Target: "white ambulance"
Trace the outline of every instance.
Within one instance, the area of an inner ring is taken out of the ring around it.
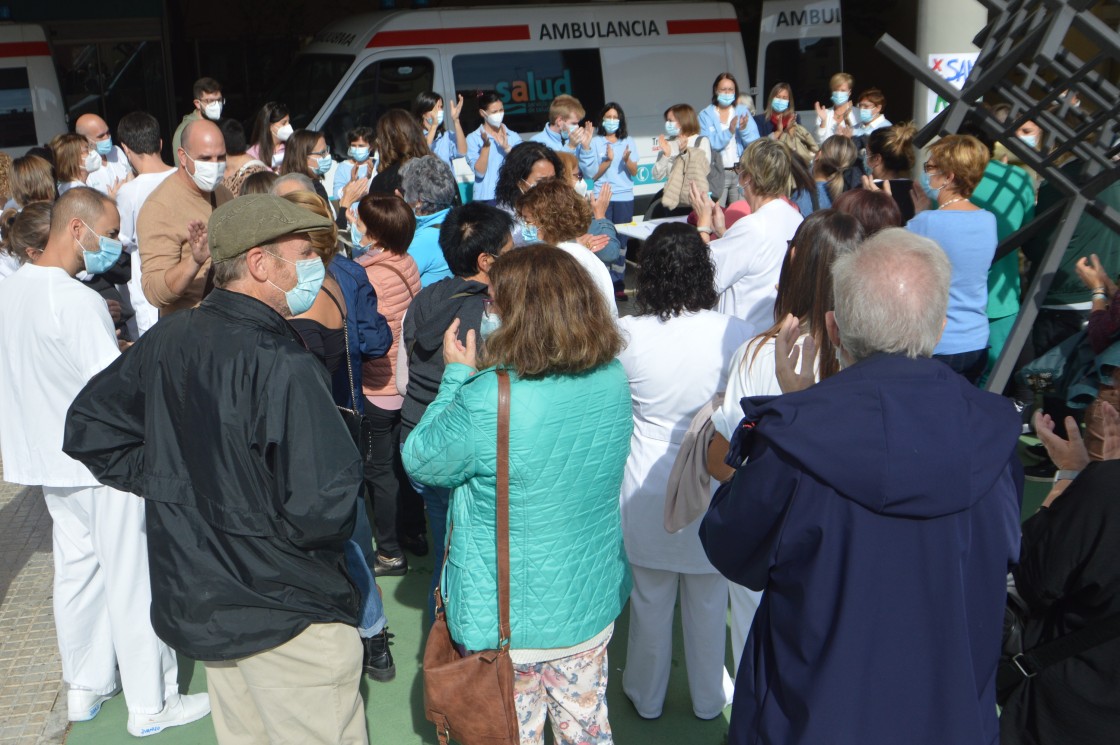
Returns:
[[[651,177],[654,138],[664,131],[663,110],[676,103],[688,103],[699,111],[711,103],[712,84],[719,72],[732,71],[745,93],[751,86],[736,12],[729,3],[634,3],[618,4],[528,5],[395,11],[354,16],[324,28],[302,52],[273,98],[290,108],[292,127],[323,129],[334,153],[346,152],[345,132],[356,126],[370,126],[389,108],[409,108],[418,93],[429,90],[440,93],[448,106],[459,94],[466,100],[461,120],[468,133],[480,124],[475,98],[481,91],[496,91],[504,100],[506,125],[528,139],[546,124],[549,101],[563,92],[576,96],[594,121],[606,101],[618,102],[626,113],[629,131],[638,146],[641,165],[635,180],[635,196],[651,195],[661,187]],[[469,179],[469,168],[461,167],[460,178]]]
[[[829,79],[835,73],[843,70],[841,7],[839,0],[768,0],[763,3],[755,84],[757,92],[756,100],[759,112],[766,107],[771,88],[778,82],[788,83],[793,91],[794,103],[803,124],[814,127],[816,118],[814,103],[818,101],[829,107]]]
[[[34,25],[14,24],[0,24],[0,149],[12,157],[22,156],[30,147],[47,142],[56,135],[66,131],[66,120],[64,106],[48,44],[42,28]]]

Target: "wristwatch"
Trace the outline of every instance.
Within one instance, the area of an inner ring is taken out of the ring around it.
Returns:
[[[1057,470],[1054,477],[1054,482],[1066,480],[1071,481],[1077,478],[1080,472],[1079,470]]]

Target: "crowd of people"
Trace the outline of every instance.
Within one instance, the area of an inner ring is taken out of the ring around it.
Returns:
[[[998,255],[999,244],[1061,195],[970,123],[917,152],[915,125],[888,121],[886,94],[841,72],[830,78],[830,99],[802,122],[790,84],[778,82],[757,114],[730,72],[716,76],[708,107],[669,106],[651,170],[665,185],[645,214],[657,226],[641,243],[616,229],[633,220],[639,153],[620,102],[607,102],[593,119],[573,95],[556,96],[541,131],[526,140],[503,124],[504,101],[492,91],[452,102],[431,91],[346,134],[346,153],[332,152],[323,131],[293,128],[284,102],[263,104],[250,127],[224,116],[222,84],[208,77],[194,83],[194,107],[174,131],[169,165],[156,118],[133,111],[112,127],[94,113],[76,119],[75,130],[0,166],[0,346],[0,443],[6,481],[41,487],[54,523],[55,617],[71,722],[89,720],[123,688],[130,735],[146,736],[211,715],[219,743],[368,743],[360,680],[393,681],[397,667],[377,577],[409,575],[409,556],[433,556],[426,625],[442,616],[461,653],[509,646],[521,742],[573,743],[610,743],[607,648],[624,607],[630,606],[622,690],[642,719],[662,716],[672,664],[675,607],[679,604],[691,709],[702,720],[732,709],[729,743],[1039,743],[1104,741],[1120,722],[1116,651],[1099,644],[1018,682],[997,711],[997,676],[1008,587],[1026,603],[1029,645],[1043,644],[1106,621],[1119,609],[1110,471],[1120,454],[1119,237],[1089,216],[1077,226],[1021,364],[1055,348],[1088,350],[1089,374],[1066,384],[1090,400],[1084,442],[1072,392],[1047,388],[1041,415],[1023,375],[1002,396],[980,390],[1018,316],[1021,289],[1050,236]],[[1042,442],[1029,475],[1056,481],[1043,509],[1020,529],[1023,482],[1019,437],[1032,422]],[[499,633],[498,532],[508,537],[509,639]],[[176,652],[206,665],[208,693],[178,692]],[[1032,150],[1054,146],[1032,121],[1017,136]],[[499,415],[500,375],[510,377],[508,428]],[[464,106],[476,106],[482,123],[469,133],[459,124]],[[474,179],[464,194],[453,170],[462,158]],[[508,483],[508,515],[497,514],[500,485]]]

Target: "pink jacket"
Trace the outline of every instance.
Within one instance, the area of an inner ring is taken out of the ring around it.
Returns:
[[[358,258],[357,262],[364,268],[376,294],[379,312],[386,318],[393,335],[393,341],[388,353],[382,357],[364,362],[362,370],[363,392],[367,397],[378,396],[397,396],[395,373],[398,346],[400,342],[403,317],[413,298],[421,289],[419,270],[413,258],[406,253],[396,254],[386,251],[372,251]]]

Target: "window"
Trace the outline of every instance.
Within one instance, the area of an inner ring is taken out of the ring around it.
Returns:
[[[505,126],[520,133],[530,133],[540,130],[547,123],[549,103],[556,95],[569,94],[579,99],[589,116],[595,116],[604,104],[602,71],[599,50],[550,50],[546,51],[494,54],[460,55],[455,57],[452,63],[457,95],[464,96],[464,109],[461,116],[463,127],[469,132],[479,126],[478,106],[472,103],[481,92],[494,91],[502,98],[505,110]]]
[[[318,55],[301,55],[269,100],[284,104],[289,112],[291,126],[296,130],[308,127],[311,122],[353,63],[354,57],[347,55]]]
[[[345,94],[323,126],[328,142],[335,153],[345,153],[349,146],[345,136],[349,130],[358,126],[374,127],[383,112],[396,108],[410,110],[415,97],[422,92],[434,90],[434,63],[427,57],[380,59],[365,67],[354,80]]]
[[[779,82],[785,82],[791,85],[794,95],[795,109],[799,111],[814,110],[814,102],[820,102],[826,106],[831,106],[829,80],[833,73],[842,69],[841,60],[840,39],[835,37],[825,38],[811,38],[777,41],[772,42],[766,47],[765,66],[765,84],[759,89],[763,108],[768,104],[767,98],[772,87]]]
[[[26,67],[0,69],[0,147],[5,148],[27,147],[37,144],[30,87]]]

